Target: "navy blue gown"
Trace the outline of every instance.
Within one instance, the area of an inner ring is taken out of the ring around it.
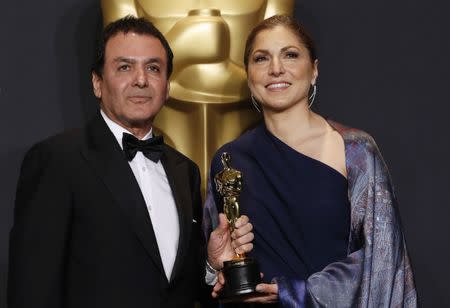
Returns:
[[[336,170],[321,162],[297,152],[269,132],[262,122],[260,125],[219,149],[213,159],[211,169],[211,178],[223,169],[220,157],[223,152],[231,153],[231,167],[241,171],[243,175],[243,186],[239,201],[241,214],[247,215],[254,227],[254,249],[249,255],[257,260],[264,275],[263,281],[269,282],[276,277],[295,277],[299,279],[306,279],[312,274],[323,269],[326,265],[345,258],[347,254],[350,223],[350,204],[349,204],[346,178]],[[212,189],[217,211],[222,212],[223,202],[221,197],[215,190],[215,186],[212,181]]]

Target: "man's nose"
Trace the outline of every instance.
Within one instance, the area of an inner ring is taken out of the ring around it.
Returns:
[[[274,57],[270,63],[269,72],[270,75],[278,76],[284,73],[285,71],[282,61],[277,57]]]
[[[134,85],[141,88],[143,87],[147,87],[148,85],[148,81],[146,72],[144,68],[138,68],[137,70],[136,68],[134,79]]]

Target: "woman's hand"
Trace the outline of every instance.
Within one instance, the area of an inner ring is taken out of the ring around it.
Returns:
[[[265,283],[261,283],[256,286],[256,291],[259,293],[244,300],[244,302],[251,303],[269,304],[278,302],[278,287],[276,283],[267,284]]]
[[[244,299],[243,302],[250,303],[254,303],[267,304],[274,303],[278,302],[278,287],[276,283],[269,284],[261,283],[256,286],[256,291],[259,293],[254,294],[249,297]],[[225,284],[225,279],[221,271],[218,275],[218,279],[213,289],[212,293],[212,297],[215,298],[219,297],[220,293],[223,288]]]

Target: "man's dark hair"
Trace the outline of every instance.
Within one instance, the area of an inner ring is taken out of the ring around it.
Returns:
[[[167,58],[167,78],[169,78],[173,69],[173,53],[166,39],[160,31],[149,21],[143,18],[138,18],[131,15],[128,15],[109,24],[103,29],[98,45],[96,57],[92,70],[92,72],[101,77],[103,72],[105,57],[105,50],[107,42],[113,37],[120,33],[128,34],[126,33],[131,32],[142,35],[148,35],[156,38],[160,41],[166,52]]]

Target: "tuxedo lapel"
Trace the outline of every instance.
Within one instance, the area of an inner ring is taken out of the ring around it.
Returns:
[[[166,147],[161,160],[164,168],[173,194],[178,213],[180,232],[177,254],[172,272],[170,281],[172,282],[176,277],[178,272],[182,269],[181,266],[182,262],[187,251],[192,227],[192,221],[193,217],[192,210],[192,202],[188,175],[189,175],[188,165],[186,161],[178,158]]]
[[[86,144],[82,149],[82,154],[95,172],[99,176],[110,192],[123,212],[131,228],[135,233],[157,267],[165,277],[165,273],[163,267],[156,239],[146,205],[138,184],[124,154],[112,133],[100,115],[97,115],[95,119],[88,124],[86,140]]]

